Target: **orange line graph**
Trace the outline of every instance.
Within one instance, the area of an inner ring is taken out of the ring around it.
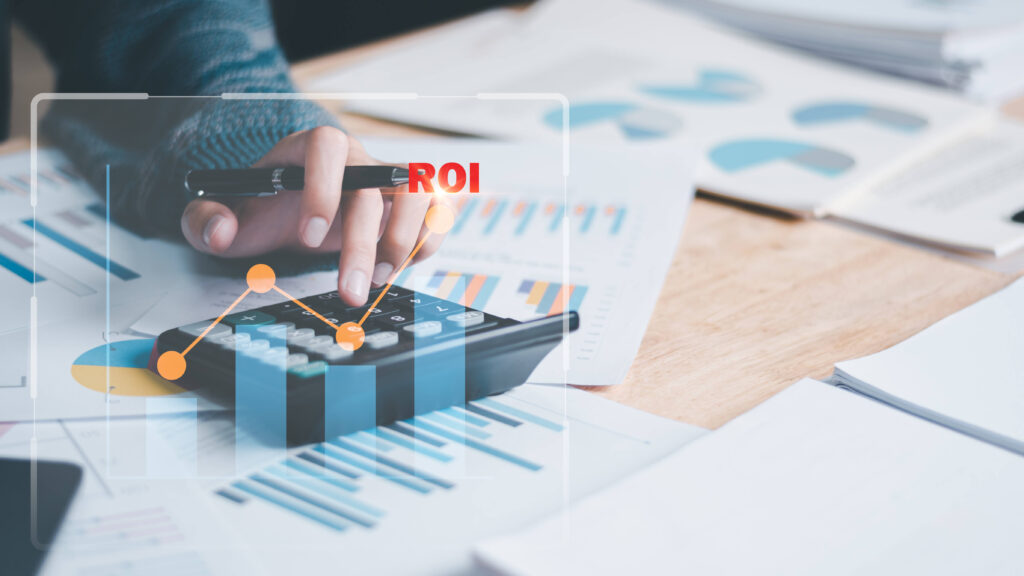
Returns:
[[[347,350],[352,351],[361,347],[365,335],[362,326],[398,277],[415,257],[433,233],[445,234],[454,224],[454,212],[445,204],[436,204],[427,211],[424,223],[428,229],[398,269],[394,271],[386,285],[358,322],[347,322],[339,326],[288,293],[276,285],[276,276],[274,270],[266,264],[255,264],[249,270],[246,277],[248,288],[231,304],[198,336],[182,352],[166,351],[159,356],[157,362],[157,372],[167,380],[173,381],[182,377],[187,369],[186,355],[200,342],[247,296],[253,292],[261,294],[274,290],[287,298],[335,330],[335,339],[338,345]]]

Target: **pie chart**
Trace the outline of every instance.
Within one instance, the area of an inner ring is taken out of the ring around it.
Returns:
[[[107,344],[97,346],[79,356],[71,366],[72,377],[82,386],[101,393],[107,393],[107,370],[109,357],[109,393],[113,395],[128,396],[161,396],[177,394],[186,391],[182,388],[165,380],[147,368],[154,345],[154,339],[135,339],[109,343],[109,355]]]
[[[804,169],[828,177],[837,177],[852,167],[855,163],[853,158],[841,152],[808,143],[782,140],[764,139],[752,139],[726,142],[713,148],[709,155],[712,162],[720,169],[728,173],[736,173],[752,167],[776,161],[785,161]]]
[[[761,92],[760,86],[746,75],[732,71],[716,69],[707,69],[700,72],[696,82],[687,84],[679,83],[652,83],[640,85],[638,89],[642,92],[655,97],[679,101],[708,104],[742,102],[752,98]]]
[[[797,109],[793,114],[793,120],[798,124],[804,126],[811,126],[852,121],[865,121],[887,129],[902,132],[917,132],[928,125],[928,120],[918,115],[888,107],[852,102],[826,102],[807,106]]]
[[[579,128],[607,123],[614,124],[626,139],[638,140],[653,139],[668,137],[682,128],[682,120],[673,113],[628,102],[610,101],[570,104],[569,113],[569,128]],[[547,113],[542,120],[551,129],[561,130],[563,126],[562,108],[560,107]]]

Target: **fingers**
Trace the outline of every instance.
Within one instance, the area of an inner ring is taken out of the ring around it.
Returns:
[[[331,127],[320,127],[307,131],[304,163],[305,167],[305,184],[300,203],[299,239],[305,247],[314,249],[320,247],[333,223],[341,201],[341,190],[344,168],[348,156],[349,146],[347,136],[339,130]]]
[[[344,301],[353,306],[361,306],[366,302],[375,260],[377,239],[384,206],[379,189],[364,189],[345,193],[342,203],[341,226],[342,241],[339,264],[339,293]]]
[[[377,262],[373,269],[372,282],[374,286],[383,285],[388,281],[393,271],[399,267],[409,255],[421,236],[425,214],[431,203],[431,194],[398,193],[392,199],[390,213],[377,247]]]
[[[194,200],[188,204],[182,216],[181,225],[183,233],[188,242],[197,250],[212,254],[223,254],[229,250],[236,236],[238,229],[238,221],[232,210],[226,205],[208,200]]]

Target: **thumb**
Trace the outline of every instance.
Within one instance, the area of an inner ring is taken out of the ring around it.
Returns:
[[[194,200],[187,205],[182,217],[181,224],[183,233],[188,242],[197,250],[213,254],[220,254],[226,251],[232,244],[236,236],[238,228],[238,221],[232,210],[226,205],[208,200]]]

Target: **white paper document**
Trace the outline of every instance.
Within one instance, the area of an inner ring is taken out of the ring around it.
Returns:
[[[692,197],[692,158],[686,148],[662,144],[581,145],[572,147],[568,158],[557,141],[545,144],[500,144],[465,140],[366,141],[370,153],[389,162],[429,162],[437,166],[449,161],[480,164],[480,193],[452,196],[459,216],[436,255],[414,265],[397,277],[396,284],[504,317],[527,320],[569,310],[579,311],[581,327],[539,365],[530,382],[611,385],[622,382],[640,345],[678,241]],[[135,330],[153,335],[173,327],[217,316],[244,290],[244,280],[222,275],[192,275],[168,289],[168,296],[132,325]],[[321,272],[282,280],[282,287],[297,297],[336,289],[336,273]],[[246,298],[240,309],[271,303],[270,298]]]
[[[475,555],[482,564],[502,574],[787,574],[1018,574],[1021,566],[1019,535],[1024,532],[1024,459],[862,397],[806,379],[707,436],[616,485],[530,527],[478,544]]]
[[[968,133],[985,129],[991,112],[939,90],[830,64],[740,36],[649,1],[592,2],[558,0],[537,5],[528,23],[485,48],[456,51],[448,44],[430,41],[320,78],[305,87],[312,91],[349,90],[419,94],[413,99],[357,99],[347,104],[354,111],[419,125],[491,137],[529,139],[558,138],[567,122],[575,142],[597,140],[690,140],[702,151],[697,185],[708,192],[801,213],[823,215],[837,199],[859,194],[907,164]],[[568,99],[568,118],[563,118],[562,94]],[[445,62],[445,74],[437,74],[436,62]]]
[[[1024,370],[1021,363],[1024,338],[1024,280],[1017,280],[1007,288],[942,320],[907,340],[882,352],[859,359],[837,363],[833,381],[890,404],[923,416],[1024,455]]]
[[[949,248],[979,252],[989,256],[1000,257],[1024,249],[1024,125],[1006,119],[989,134],[967,138],[946,148],[847,202],[841,202],[831,210],[833,215],[861,224],[934,243]]]

